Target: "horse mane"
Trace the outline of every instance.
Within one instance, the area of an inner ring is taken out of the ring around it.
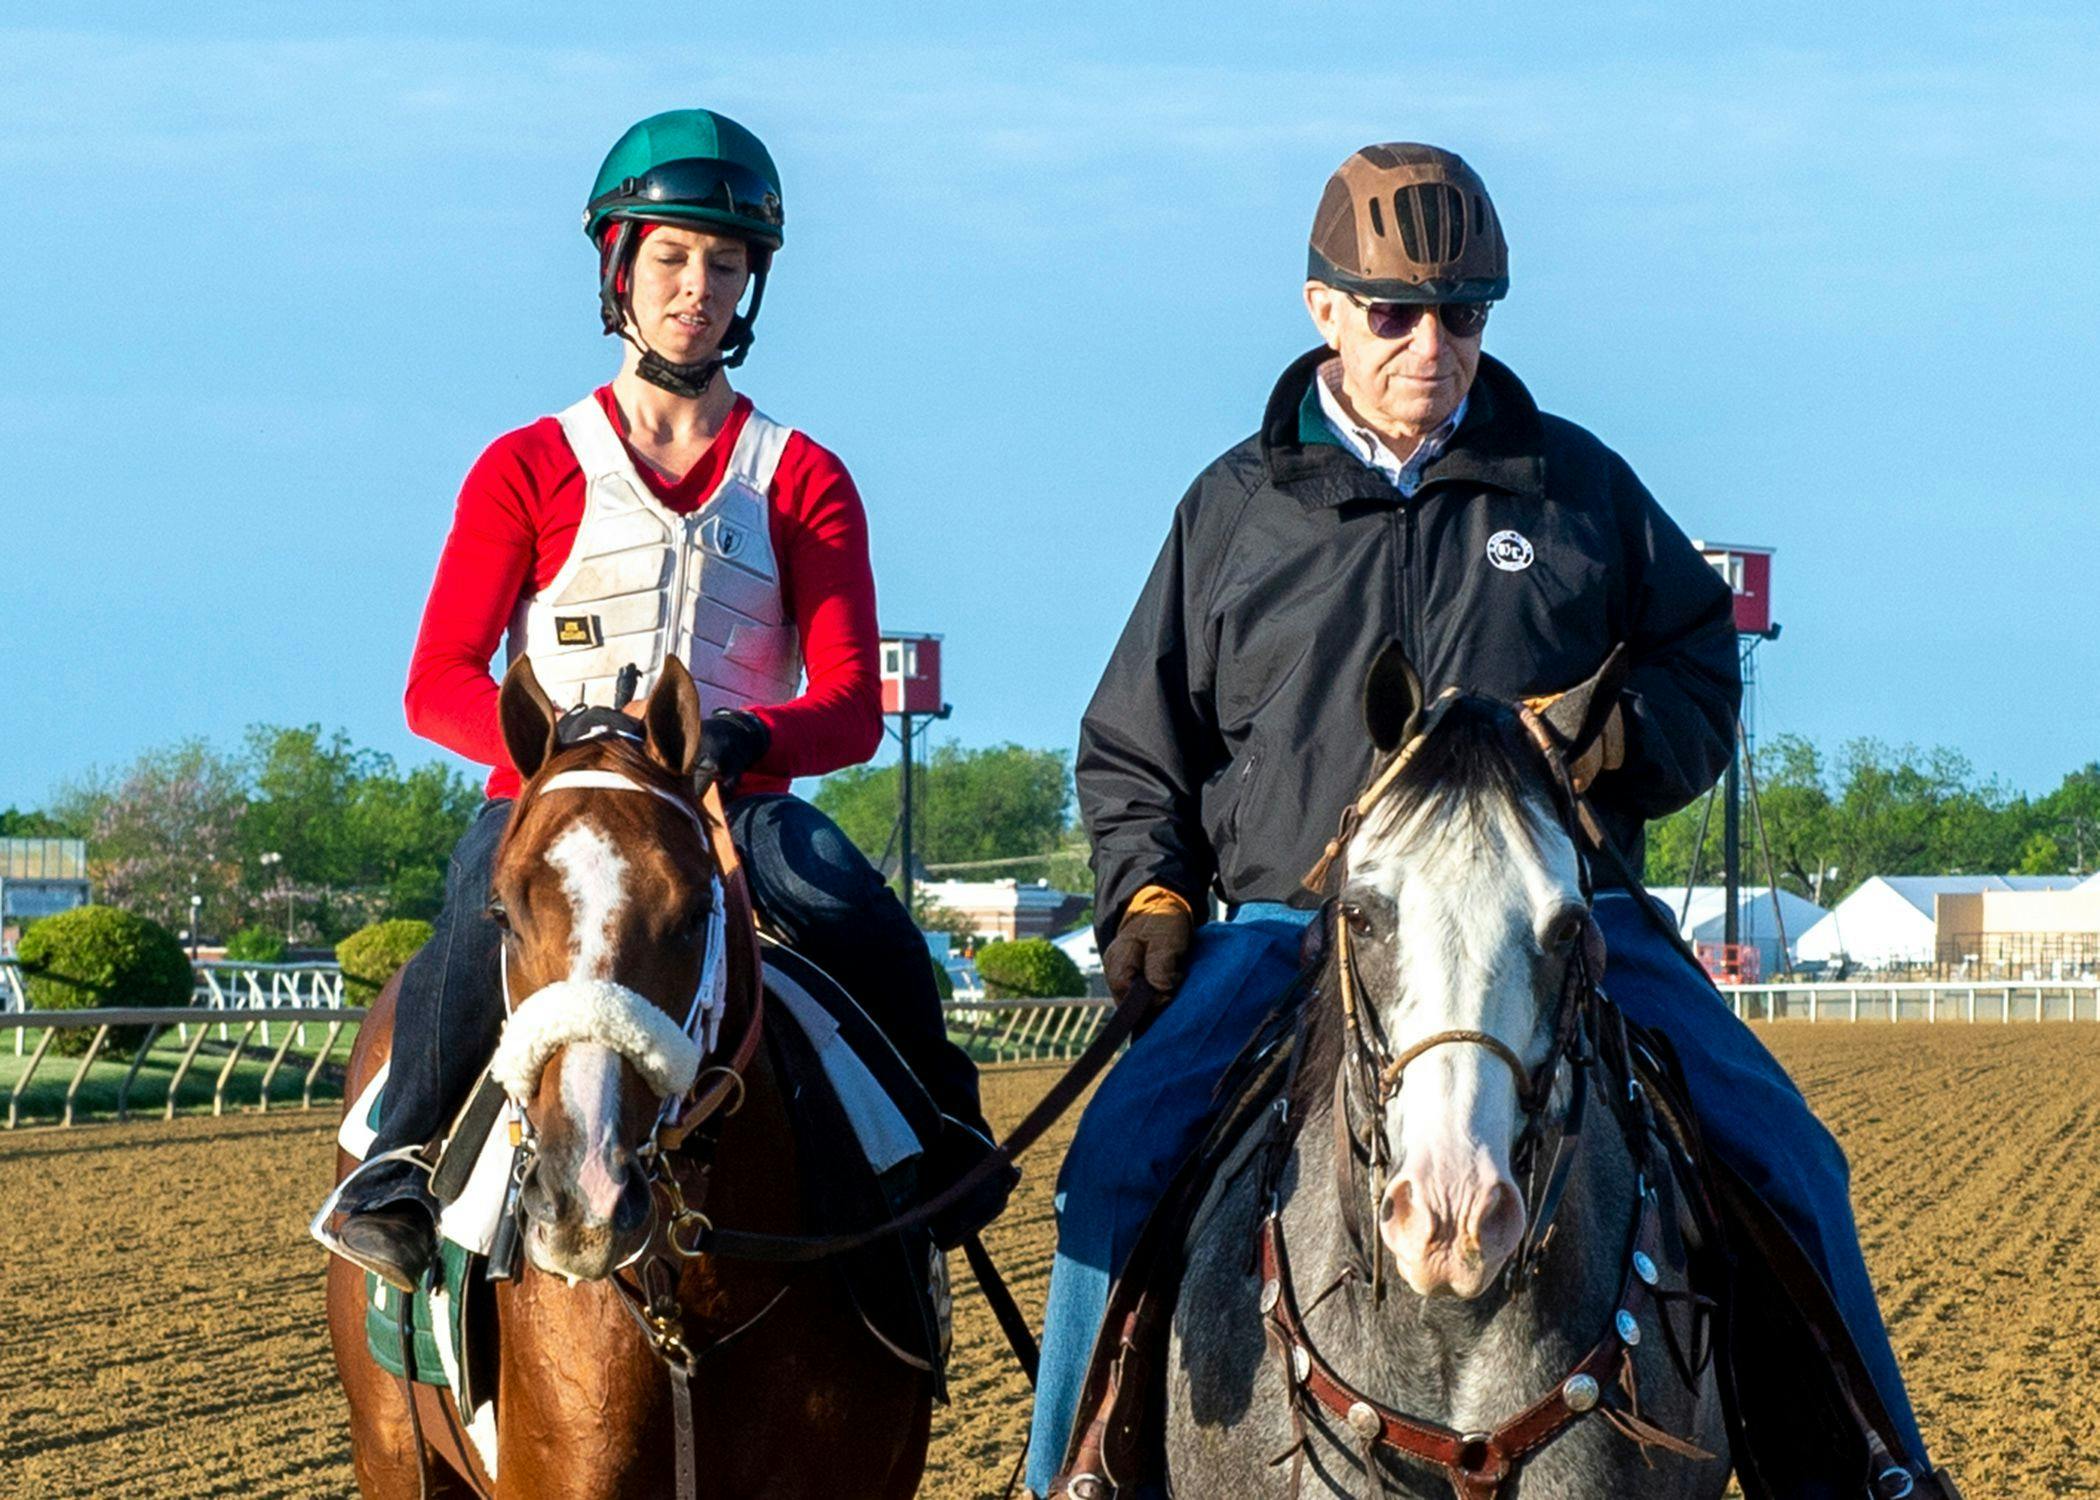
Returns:
[[[1439,839],[1464,832],[1490,810],[1515,811],[1515,824],[1535,840],[1542,832],[1530,807],[1533,798],[1556,796],[1539,754],[1510,704],[1466,693],[1440,708],[1412,753],[1408,767],[1387,794],[1363,819],[1362,829],[1380,837],[1406,829],[1435,829]],[[1294,1118],[1304,1119],[1331,1107],[1334,1075],[1343,1062],[1345,1042],[1333,942],[1326,942],[1319,972],[1300,1011],[1297,1044],[1300,1053],[1289,1103]],[[1367,782],[1391,763],[1388,755],[1379,757]]]

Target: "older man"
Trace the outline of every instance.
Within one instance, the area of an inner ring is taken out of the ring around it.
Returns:
[[[1610,948],[1607,988],[1631,1016],[1669,1036],[1682,1059],[1713,1156],[1766,1207],[1799,1272],[1783,1295],[1826,1296],[1843,1327],[1823,1360],[1803,1330],[1734,1340],[1741,1472],[1753,1495],[1927,1494],[1934,1484],[1856,1240],[1843,1156],[1789,1080],[1614,868],[1640,869],[1643,823],[1686,804],[1713,783],[1730,754],[1741,687],[1729,592],[1618,455],[1573,423],[1541,412],[1515,374],[1480,350],[1491,304],[1509,289],[1504,234],[1482,180],[1451,152],[1402,143],[1359,150],[1329,180],[1314,220],[1304,301],[1324,343],[1284,371],[1257,432],[1213,463],[1191,487],[1083,722],[1076,780],[1094,851],[1105,968],[1119,991],[1140,973],[1173,999],[1101,1086],[1059,1177],[1059,1225],[1029,1463],[1031,1488],[1051,1491],[1110,1284],[1151,1208],[1211,1117],[1214,1085],[1293,974],[1310,909],[1299,882],[1371,766],[1355,690],[1381,646],[1397,638],[1431,689],[1453,684],[1514,700],[1581,683],[1621,641],[1632,664],[1613,725],[1589,763],[1577,768],[1616,856],[1599,860],[1596,915]],[[1197,919],[1215,891],[1227,920]]]

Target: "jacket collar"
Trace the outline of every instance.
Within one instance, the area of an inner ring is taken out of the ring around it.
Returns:
[[[1443,453],[1424,469],[1418,495],[1447,480],[1543,498],[1545,493],[1544,432],[1538,409],[1520,380],[1501,362],[1483,354],[1463,421]],[[1260,445],[1270,481],[1309,508],[1335,507],[1357,501],[1396,502],[1399,498],[1392,486],[1326,433],[1315,408],[1312,422],[1303,421],[1303,410],[1318,368],[1332,354],[1323,344],[1302,355],[1286,369],[1271,394],[1261,428]]]

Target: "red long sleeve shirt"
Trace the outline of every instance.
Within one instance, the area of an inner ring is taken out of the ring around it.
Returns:
[[[404,697],[411,731],[492,769],[486,788],[490,797],[514,796],[520,784],[499,732],[497,684],[489,669],[521,596],[545,587],[564,565],[581,520],[586,489],[581,470],[556,418],[550,416],[498,438],[479,458],[465,479],[422,617]],[[868,760],[881,741],[876,611],[865,514],[855,486],[837,457],[798,431],[787,443],[770,488],[770,532],[786,606],[798,629],[807,683],[801,695],[786,703],[750,706],[772,731],[771,748],[738,785],[743,793],[785,790],[791,777],[817,775]],[[636,471],[666,508],[686,514],[704,502],[719,484],[752,405],[739,395],[724,426],[690,472],[672,484],[639,459]],[[624,440],[626,423],[607,385],[594,393]]]

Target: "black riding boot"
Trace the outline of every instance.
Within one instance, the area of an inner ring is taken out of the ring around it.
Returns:
[[[452,853],[442,906],[429,941],[404,966],[397,995],[387,1080],[380,1094],[377,1133],[363,1164],[342,1185],[336,1204],[343,1216],[331,1247],[397,1286],[410,1289],[419,1281],[435,1251],[437,1203],[429,1194],[427,1164],[413,1159],[381,1159],[387,1152],[425,1146],[445,1132],[494,1053],[504,1017],[499,962],[501,931],[486,915],[490,876],[510,803],[501,799],[484,804]]]

